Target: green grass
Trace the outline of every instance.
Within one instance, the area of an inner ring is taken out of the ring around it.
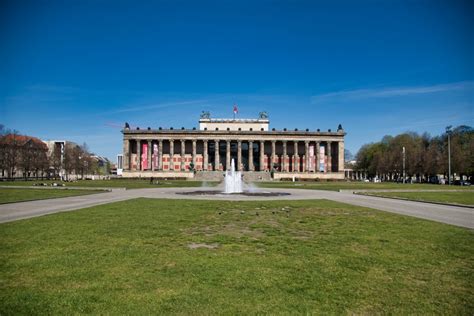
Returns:
[[[400,198],[418,201],[449,203],[457,204],[474,206],[474,192],[378,192],[374,193],[370,193],[370,195],[380,196],[385,197],[391,197]]]
[[[0,204],[18,202],[26,201],[47,199],[63,197],[76,196],[85,195],[104,192],[99,190],[76,190],[54,189],[33,189],[23,188],[19,189],[15,188],[0,188]]]
[[[150,178],[146,179],[122,179],[100,180],[81,180],[74,182],[66,182],[46,180],[42,181],[10,181],[0,182],[0,185],[17,186],[32,186],[35,184],[45,183],[50,184],[54,182],[63,183],[68,187],[88,187],[95,188],[99,187],[116,188],[138,189],[139,188],[156,188],[179,187],[199,187],[203,185],[209,186],[213,186],[217,185],[217,182],[208,182],[184,180],[159,180],[155,179],[154,183],[150,183]]]
[[[4,224],[0,228],[0,314],[73,314],[80,313],[103,314],[304,314],[422,314],[473,315],[474,309],[474,231],[452,226],[323,200],[309,201],[245,202],[138,199]],[[189,249],[191,244],[201,244],[210,248]]]
[[[377,189],[381,190],[392,189],[421,190],[469,190],[474,191],[473,187],[426,184],[408,184],[384,182],[380,183],[350,182],[310,182],[300,181],[296,182],[286,181],[276,181],[272,182],[265,182],[257,183],[258,187],[269,188],[289,188],[306,189],[325,190],[338,191],[342,189],[345,190],[368,190]]]

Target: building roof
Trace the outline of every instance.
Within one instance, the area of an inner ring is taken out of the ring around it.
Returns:
[[[44,147],[46,149],[47,147],[45,143],[39,139],[35,137],[26,135],[10,134],[8,134],[2,137],[1,136],[1,141],[8,144],[12,144],[15,143],[19,145],[23,145],[27,143],[27,142],[31,142],[40,147]]]
[[[232,123],[236,124],[243,123],[269,123],[269,119],[242,119],[222,118],[210,118],[208,119],[202,118],[198,121],[201,123],[201,122],[220,123]]]
[[[157,134],[155,133],[164,134],[221,134],[225,135],[230,134],[236,134],[249,135],[253,134],[264,135],[276,135],[280,134],[289,135],[301,136],[318,135],[332,135],[337,136],[346,135],[345,130],[332,131],[330,128],[326,131],[321,131],[320,129],[314,130],[305,129],[303,130],[296,129],[292,130],[282,129],[284,130],[278,130],[274,129],[267,131],[255,130],[251,131],[247,130],[237,131],[233,130],[200,130],[195,128],[191,129],[182,128],[178,129],[171,128],[163,128],[153,129],[149,128],[145,129],[141,129],[138,127],[135,129],[123,129],[121,133],[128,134]]]
[[[188,129],[183,127],[176,129],[172,127],[166,128],[159,127],[158,129],[149,127],[142,129],[138,127],[131,129],[129,124],[125,123],[124,129],[122,131],[123,134],[153,134],[157,133],[162,134],[236,134],[248,135],[250,134],[269,135],[282,134],[286,135],[299,136],[344,136],[346,134],[340,123],[335,132],[330,129],[326,131],[305,129],[301,130],[297,128],[293,129],[293,130],[285,128],[282,130],[270,129],[268,128],[269,120],[267,117],[263,117],[256,119],[239,119],[219,118],[201,117],[199,121],[201,129],[191,128],[193,129]],[[235,128],[235,126],[240,124],[261,124],[259,128],[255,128],[245,129]],[[235,125],[234,128],[231,127],[215,125],[209,128],[203,126],[208,125],[205,123],[221,123]],[[260,128],[264,126],[267,126],[264,128]]]

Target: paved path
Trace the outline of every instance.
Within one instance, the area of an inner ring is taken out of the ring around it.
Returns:
[[[43,200],[0,205],[0,223],[35,217],[58,212],[70,211],[102,204],[142,197],[151,198],[184,199],[223,200],[290,200],[313,199],[327,199],[339,202],[362,206],[404,215],[412,216],[468,228],[474,229],[474,209],[465,207],[449,206],[419,202],[399,200],[353,194],[346,192],[339,192],[318,190],[296,189],[261,189],[273,192],[288,192],[292,195],[272,197],[254,197],[235,195],[193,196],[175,194],[181,192],[204,190],[215,190],[215,188],[154,188],[152,189],[141,189],[109,192],[90,195]]]

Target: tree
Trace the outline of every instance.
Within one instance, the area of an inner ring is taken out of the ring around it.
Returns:
[[[354,159],[354,155],[347,149],[344,149],[344,161],[350,161]]]
[[[0,124],[0,137],[3,136],[5,136],[11,134],[19,135],[21,133],[17,130],[8,128],[5,126],[6,125]]]
[[[48,150],[46,145],[45,147],[46,147],[44,151],[41,151],[37,154],[34,166],[35,170],[36,178],[38,178],[38,176],[41,172],[41,177],[43,180],[45,173],[49,172],[49,166],[50,168],[49,161],[47,155]]]
[[[0,136],[0,168],[7,171],[7,177],[12,178],[21,172],[25,180],[29,177],[31,173],[36,171],[38,163],[43,163],[47,152],[47,145],[37,138],[18,134],[16,130],[11,133]],[[0,133],[4,133],[6,129],[2,126],[0,126]]]
[[[6,169],[8,178],[13,178],[15,175],[17,167],[19,162],[20,156],[20,150],[22,143],[22,137],[15,133],[8,134],[2,137],[0,142],[0,146],[2,154],[2,169]]]
[[[447,142],[447,134],[435,137],[431,137],[427,132],[421,135],[412,132],[408,132],[394,136],[384,136],[380,142],[368,144],[361,147],[356,156],[356,161],[355,170],[368,172],[369,176],[379,175],[384,178],[393,179],[399,178],[403,172],[403,148],[405,148],[405,169],[407,176],[417,178],[421,181],[427,181],[430,176],[435,176],[439,174],[447,174],[448,163]],[[459,126],[453,130],[451,137],[451,156],[453,173],[460,175],[467,175],[472,177],[474,173],[474,132],[472,128],[468,126]]]
[[[20,151],[19,168],[22,169],[24,178],[26,181],[28,177],[33,168],[33,163],[35,158],[33,154],[34,150],[34,145],[35,145],[32,140],[28,140],[21,146]]]
[[[76,144],[72,143],[66,143],[65,145],[64,152],[63,169],[64,167],[66,179],[69,180],[69,176],[74,173],[77,174],[78,168],[77,166],[78,164],[77,160],[80,155],[80,150],[78,146]]]
[[[474,154],[473,150],[474,144],[474,131],[471,127],[467,126],[457,126],[453,131],[451,137],[451,150],[452,172],[459,175],[466,174],[473,175],[473,163]]]
[[[57,179],[61,173],[63,161],[62,163],[62,157],[61,148],[57,147],[54,147],[49,158],[49,164],[53,172],[53,178]]]
[[[88,145],[84,142],[82,146],[80,146],[78,151],[77,153],[79,154],[79,158],[77,162],[78,168],[81,172],[82,178],[84,177],[84,174],[91,174],[94,169],[96,168],[96,164],[95,164],[91,154],[88,149]]]

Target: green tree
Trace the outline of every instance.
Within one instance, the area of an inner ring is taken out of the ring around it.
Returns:
[[[371,178],[377,175],[387,179],[397,179],[403,174],[403,148],[405,148],[405,169],[407,176],[412,177],[413,176],[425,182],[431,176],[442,174],[447,174],[448,164],[447,141],[447,135],[445,134],[436,137],[432,137],[426,133],[421,135],[412,132],[408,132],[394,136],[384,136],[380,142],[363,145],[358,152],[356,156],[357,161],[355,169],[359,171],[366,171]],[[453,130],[451,137],[451,156],[453,173],[460,175],[467,175],[472,177],[474,173],[474,132],[472,128],[468,126],[459,126]]]

